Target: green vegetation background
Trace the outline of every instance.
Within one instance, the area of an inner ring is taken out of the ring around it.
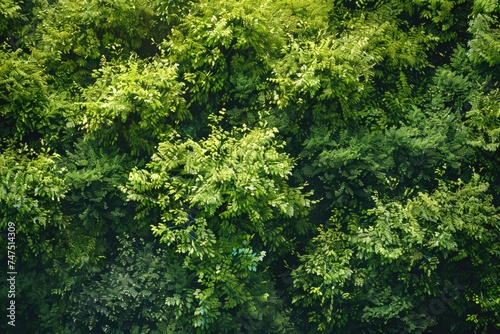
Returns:
[[[16,223],[16,328],[9,327],[4,314],[0,327],[1,333],[491,333],[500,332],[500,154],[500,6],[498,0],[290,0],[211,0],[189,1],[145,0],[0,0],[0,217],[2,270],[7,268],[7,222]],[[8,295],[6,277],[1,279],[2,301]]]

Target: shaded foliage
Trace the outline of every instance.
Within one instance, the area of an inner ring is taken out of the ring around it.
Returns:
[[[491,333],[499,330],[499,168],[499,5],[497,0],[460,0],[258,1],[238,0],[161,1],[157,0],[16,1],[2,0],[0,8],[0,245],[8,247],[7,225],[16,224],[16,299],[18,332],[203,333],[404,333],[440,332]],[[13,256],[1,252],[2,266]],[[0,330],[9,334],[11,328],[3,321]],[[0,290],[6,293],[8,286],[3,279]]]

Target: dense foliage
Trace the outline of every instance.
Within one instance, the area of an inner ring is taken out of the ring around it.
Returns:
[[[321,1],[207,0],[185,1],[136,0],[0,0],[0,217],[2,270],[16,260],[15,328],[3,317],[1,333],[500,333],[500,3],[496,0],[399,0]],[[7,299],[10,283],[3,277],[0,286],[2,301]],[[15,258],[6,249],[15,241]],[[7,232],[15,224],[15,240]]]

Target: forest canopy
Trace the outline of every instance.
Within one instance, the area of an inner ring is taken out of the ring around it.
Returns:
[[[291,333],[500,333],[500,5],[498,0],[332,0],[201,0],[197,1],[129,0],[0,0],[0,263],[6,273],[15,271],[15,286],[5,273],[0,285],[4,309],[15,304],[15,323],[6,310],[0,325],[1,333]]]

